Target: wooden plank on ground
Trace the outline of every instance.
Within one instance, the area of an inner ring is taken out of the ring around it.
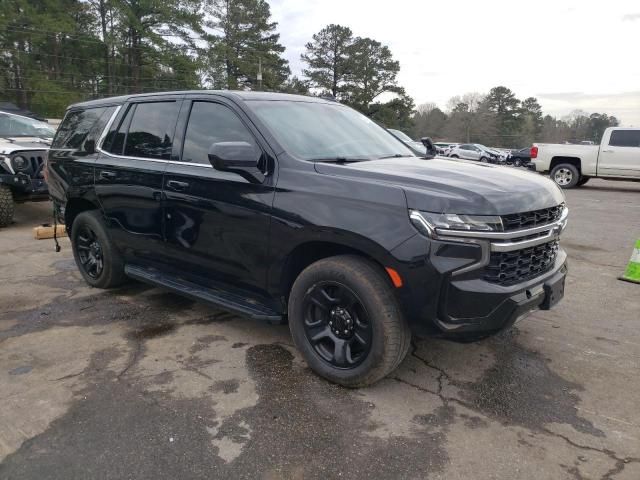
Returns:
[[[54,234],[54,227],[48,224],[44,224],[34,228],[34,238],[38,240],[41,239],[48,239],[53,238]],[[64,225],[57,225],[57,229],[56,233],[57,237],[67,236],[66,229]]]

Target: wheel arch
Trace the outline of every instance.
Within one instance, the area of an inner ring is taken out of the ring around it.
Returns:
[[[564,164],[570,164],[575,166],[578,170],[581,175],[581,159],[577,157],[563,156],[554,156],[551,160],[549,168],[549,171],[552,171],[557,165]]]
[[[92,210],[99,210],[100,208],[97,204],[85,198],[70,198],[66,203],[64,211],[64,219],[68,232],[71,229],[73,222],[77,216],[81,213],[85,211]]]
[[[361,242],[355,243],[341,242],[334,239],[326,239],[320,238],[306,241],[297,245],[279,262],[280,266],[272,270],[270,277],[271,283],[281,294],[286,304],[292,287],[296,279],[305,268],[314,263],[325,258],[342,255],[352,255],[365,258],[378,267],[383,277],[387,279],[389,285],[393,287],[392,280],[385,270],[392,262],[388,259],[389,255],[385,253],[380,245],[370,245],[371,241],[365,239]]]

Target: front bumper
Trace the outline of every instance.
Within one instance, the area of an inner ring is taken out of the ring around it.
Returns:
[[[394,257],[401,262],[397,265],[406,285],[398,291],[405,315],[414,333],[419,336],[442,335],[452,337],[488,334],[508,327],[534,310],[549,308],[562,297],[564,281],[567,271],[567,254],[556,244],[567,220],[566,208],[560,219],[549,224],[501,233],[459,232],[456,238],[444,236],[441,229],[435,229],[429,238],[418,234],[393,250]],[[504,260],[507,274],[496,277],[496,260],[501,273]],[[512,277],[513,268],[524,273]],[[518,265],[512,267],[513,255]],[[502,260],[504,254],[508,259]],[[526,264],[530,269],[524,270]]]
[[[553,268],[544,274],[526,282],[508,287],[491,284],[479,279],[455,281],[448,281],[442,293],[438,317],[434,320],[437,327],[448,336],[454,337],[474,333],[490,333],[505,329],[534,311],[540,309],[549,309],[551,305],[547,286],[564,284],[568,268],[566,254],[562,249],[558,254]]]
[[[16,174],[0,174],[0,184],[8,185],[17,196],[38,197],[48,197],[48,187],[46,181],[41,178],[31,178],[29,175],[22,173]]]

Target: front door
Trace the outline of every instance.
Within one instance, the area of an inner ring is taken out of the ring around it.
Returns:
[[[209,95],[207,100],[195,98],[185,102],[174,153],[181,161],[169,163],[164,175],[163,190],[165,198],[164,219],[166,228],[167,254],[175,271],[187,271],[196,276],[195,281],[212,284],[229,283],[258,291],[264,291],[268,263],[269,233],[274,187],[273,169],[260,179],[248,179],[238,174],[214,169],[208,159],[208,152],[212,143],[242,141],[255,145],[256,159],[262,165],[274,165],[266,144],[260,142],[256,131],[239,109],[221,99],[213,102]]]
[[[640,178],[640,129],[616,129],[608,132],[603,139],[598,159],[598,175],[604,176],[608,175],[625,176]]]
[[[162,227],[162,175],[171,155],[173,137],[181,103],[180,97],[160,101],[147,101],[125,105],[123,113],[111,128],[95,165],[95,190],[107,222],[112,239],[128,260],[138,262],[155,262],[158,252],[164,244]]]

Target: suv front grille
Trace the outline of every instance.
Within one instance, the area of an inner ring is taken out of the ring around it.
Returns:
[[[551,269],[554,265],[558,250],[558,241],[556,240],[547,243],[523,249],[506,252],[491,252],[489,264],[485,268],[484,279],[489,282],[505,286],[511,285],[532,279],[545,273]]]
[[[564,203],[557,206],[544,209],[521,213],[501,215],[504,231],[508,231],[548,224],[553,222],[559,219],[564,208]]]
[[[43,166],[48,151],[24,151],[22,152],[17,152],[11,156],[11,160],[15,156],[20,156],[27,159],[30,165],[30,169],[23,171],[32,177],[39,178],[43,178]]]

